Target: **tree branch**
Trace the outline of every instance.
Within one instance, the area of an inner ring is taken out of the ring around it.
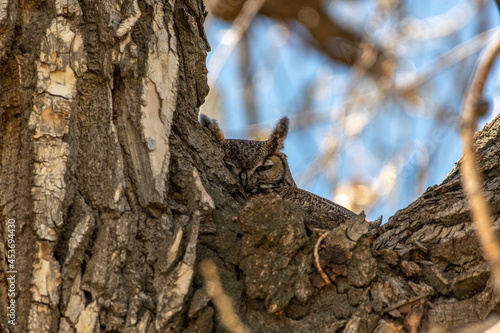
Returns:
[[[473,80],[469,90],[465,98],[462,111],[460,132],[464,147],[464,151],[460,171],[463,187],[469,203],[472,217],[486,260],[489,261],[497,290],[500,290],[500,245],[495,236],[490,215],[490,208],[482,191],[482,181],[480,172],[477,166],[478,162],[473,145],[474,141],[473,137],[476,130],[478,114],[478,106],[482,100],[482,94],[486,80],[490,72],[494,62],[500,50],[500,39],[495,39],[483,53],[479,60]]]

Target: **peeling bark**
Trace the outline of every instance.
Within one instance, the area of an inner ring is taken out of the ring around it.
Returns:
[[[183,279],[174,283],[182,296],[177,307],[181,310],[189,291],[194,267],[199,222],[207,213],[192,214],[192,227],[174,222],[166,197],[171,149],[169,139],[175,112],[194,114],[207,92],[206,71],[203,66],[208,45],[201,33],[204,15],[203,4],[171,1],[167,4],[131,1],[108,2],[104,1],[88,2],[66,1],[20,3],[5,1],[0,4],[0,69],[1,73],[2,161],[1,183],[3,246],[2,282],[6,287],[9,268],[6,259],[8,247],[7,219],[16,219],[16,265],[16,326],[6,322],[10,297],[2,291],[2,331],[25,332],[92,332],[96,330],[149,330],[169,311],[162,307],[161,296],[175,293],[171,286],[162,284],[161,273],[166,264],[161,258],[162,249],[169,249],[175,230],[185,230],[179,244],[179,255],[190,249],[180,267],[176,256],[173,263]],[[16,37],[13,33],[16,24],[24,31]],[[163,279],[171,279],[172,271],[166,270]],[[190,190],[201,187],[199,178]],[[209,195],[203,194],[204,203]]]

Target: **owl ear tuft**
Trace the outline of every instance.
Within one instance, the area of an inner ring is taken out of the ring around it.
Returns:
[[[287,136],[289,128],[289,118],[285,116],[285,117],[281,118],[271,133],[265,145],[272,151],[278,151],[284,149],[284,142]]]
[[[216,139],[222,145],[225,141],[225,137],[216,120],[210,118],[204,114],[200,113],[199,120],[201,125],[206,128],[210,130]]]

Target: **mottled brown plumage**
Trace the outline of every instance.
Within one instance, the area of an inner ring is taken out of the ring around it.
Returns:
[[[269,193],[279,193],[283,199],[303,207],[307,215],[307,223],[313,228],[329,229],[335,227],[356,215],[349,210],[335,203],[306,191],[298,188],[290,172],[286,156],[282,151],[288,131],[289,121],[287,117],[282,118],[275,127],[266,141],[262,141],[231,139],[226,139],[216,121],[209,118],[205,115],[200,114],[200,123],[211,131],[222,146],[225,154],[224,161],[227,167],[238,179],[246,193],[250,196]]]

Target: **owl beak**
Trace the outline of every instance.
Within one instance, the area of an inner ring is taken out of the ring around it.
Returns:
[[[241,185],[245,191],[246,192],[248,184],[246,171],[242,171],[239,175],[239,181]]]

